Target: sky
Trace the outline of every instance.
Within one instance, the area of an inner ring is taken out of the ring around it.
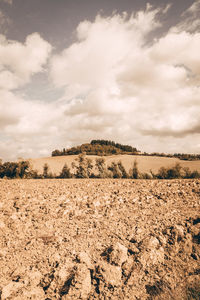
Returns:
[[[149,152],[182,153],[200,153],[200,0],[177,0],[169,1],[153,0],[148,2],[143,0],[40,0],[0,0],[0,157],[4,160],[15,160],[20,157],[27,158],[50,156],[53,150],[65,148],[89,142],[93,139],[107,139],[130,145],[142,151]]]

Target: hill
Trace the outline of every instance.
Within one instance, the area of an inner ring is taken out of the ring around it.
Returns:
[[[196,170],[200,172],[200,161],[183,161],[173,157],[172,158],[166,157],[151,156],[137,155],[114,155],[110,156],[102,156],[105,160],[106,165],[110,165],[112,161],[116,162],[120,160],[124,166],[127,171],[131,168],[135,160],[138,162],[138,168],[140,172],[150,172],[151,169],[154,173],[158,171],[160,167],[169,167],[173,166],[177,163],[180,163],[181,166],[190,168],[192,171]],[[47,163],[49,166],[51,172],[57,175],[59,174],[65,163],[71,168],[71,163],[74,162],[78,155],[70,155],[68,156],[64,156],[46,157],[42,158],[30,159],[29,160],[34,170],[38,170],[39,173],[42,173],[44,164]],[[85,156],[90,158],[94,163],[96,158],[100,157],[96,155],[91,155],[89,156]]]
[[[114,141],[104,140],[93,140],[89,143],[86,143],[79,146],[74,147],[67,149],[59,150],[57,149],[52,152],[52,156],[58,156],[73,155],[77,155],[81,153],[84,153],[88,155],[96,155],[101,156],[119,154],[138,154],[139,152],[136,148],[128,145],[124,145],[119,143],[115,143]]]
[[[81,145],[69,148],[69,149],[64,148],[61,150],[55,149],[57,150],[52,151],[52,156],[60,156],[77,155],[83,153],[87,155],[109,156],[110,155],[128,154],[131,155],[141,155],[142,153],[141,151],[137,150],[138,149],[129,145],[125,145],[108,140],[93,140],[89,143],[85,143]],[[151,153],[144,152],[143,155],[148,156],[153,156],[166,157],[173,158],[171,157],[177,158],[181,160],[192,161],[196,161],[200,160],[200,154],[176,153],[172,154],[162,153],[155,152]]]

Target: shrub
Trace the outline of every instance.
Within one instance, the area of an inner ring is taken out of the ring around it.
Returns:
[[[165,168],[166,167],[161,167],[156,175],[156,178],[161,179],[169,179],[182,178],[184,175],[183,174],[181,165],[179,163],[175,163],[177,164],[173,167]]]
[[[139,173],[138,166],[138,162],[135,160],[133,164],[133,167],[130,169],[129,174],[130,172],[130,178],[137,179],[139,178],[140,174]]]
[[[61,178],[71,178],[72,176],[71,171],[70,173],[70,168],[68,167],[66,163],[65,163],[58,177]]]
[[[77,158],[76,157],[75,162],[72,163],[72,167],[75,171],[74,175],[75,175],[76,178],[88,178],[92,175],[92,171],[93,167],[92,160],[87,158],[85,158],[85,154],[81,153],[83,154],[79,154]]]
[[[105,159],[103,158],[97,158],[95,161],[95,167],[97,171],[97,176],[95,177],[100,178],[106,178],[107,176],[107,170],[105,162]]]
[[[153,178],[151,174],[144,172],[146,173],[141,173],[140,176],[141,179],[152,179]]]
[[[45,178],[49,178],[49,174],[50,176],[49,171],[49,166],[46,162],[43,167],[43,177]]]
[[[126,172],[125,168],[122,163],[121,161],[118,161],[117,165],[118,165],[119,170],[121,173],[121,178],[128,178],[129,177],[127,172]]]
[[[191,172],[190,177],[191,178],[200,178],[200,171],[199,173],[196,169],[195,171]]]
[[[113,162],[112,162],[110,166],[108,166],[108,170],[112,172],[112,177],[115,178],[121,178],[122,176],[121,172],[120,171],[117,163]]]
[[[158,171],[158,173],[153,175],[156,176],[154,177],[161,179],[166,179],[168,175],[167,176],[167,171],[168,171],[165,167],[161,167]]]
[[[180,178],[182,177],[181,172],[182,167],[181,167],[179,163],[175,163],[177,164],[173,167],[168,169],[167,172],[167,179]]]

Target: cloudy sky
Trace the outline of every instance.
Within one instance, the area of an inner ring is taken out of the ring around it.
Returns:
[[[170,1],[154,0],[148,2],[143,0],[41,0],[0,0],[0,157],[4,160],[12,160],[22,157],[26,158],[33,157],[49,156],[52,150],[65,148],[95,139],[109,139],[134,146],[143,151],[172,153],[177,152],[200,153],[200,0],[174,0]]]

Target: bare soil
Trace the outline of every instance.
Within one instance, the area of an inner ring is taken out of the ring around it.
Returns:
[[[200,180],[115,180],[111,179],[99,180],[86,179],[82,180],[0,180],[0,299],[37,299],[41,300],[60,299],[156,299],[200,299],[200,269],[199,265],[200,253],[199,245],[200,241]]]
[[[160,167],[171,167],[178,163],[183,167],[187,167],[191,169],[191,171],[198,170],[200,173],[200,161],[186,161],[180,160],[176,158],[172,158],[152,156],[132,155],[115,155],[111,156],[103,156],[107,165],[111,164],[112,161],[117,161],[121,160],[123,164],[127,171],[133,166],[134,160],[138,161],[138,168],[140,172],[150,172],[151,169],[154,173],[158,171]],[[65,163],[67,163],[68,167],[71,167],[71,163],[77,158],[77,155],[70,155],[68,156],[45,157],[41,158],[29,159],[33,169],[38,170],[41,174],[43,171],[43,167],[46,162],[48,164],[52,173],[58,175],[62,169]],[[95,159],[100,157],[98,156],[94,156],[86,156],[91,159],[95,164]]]

